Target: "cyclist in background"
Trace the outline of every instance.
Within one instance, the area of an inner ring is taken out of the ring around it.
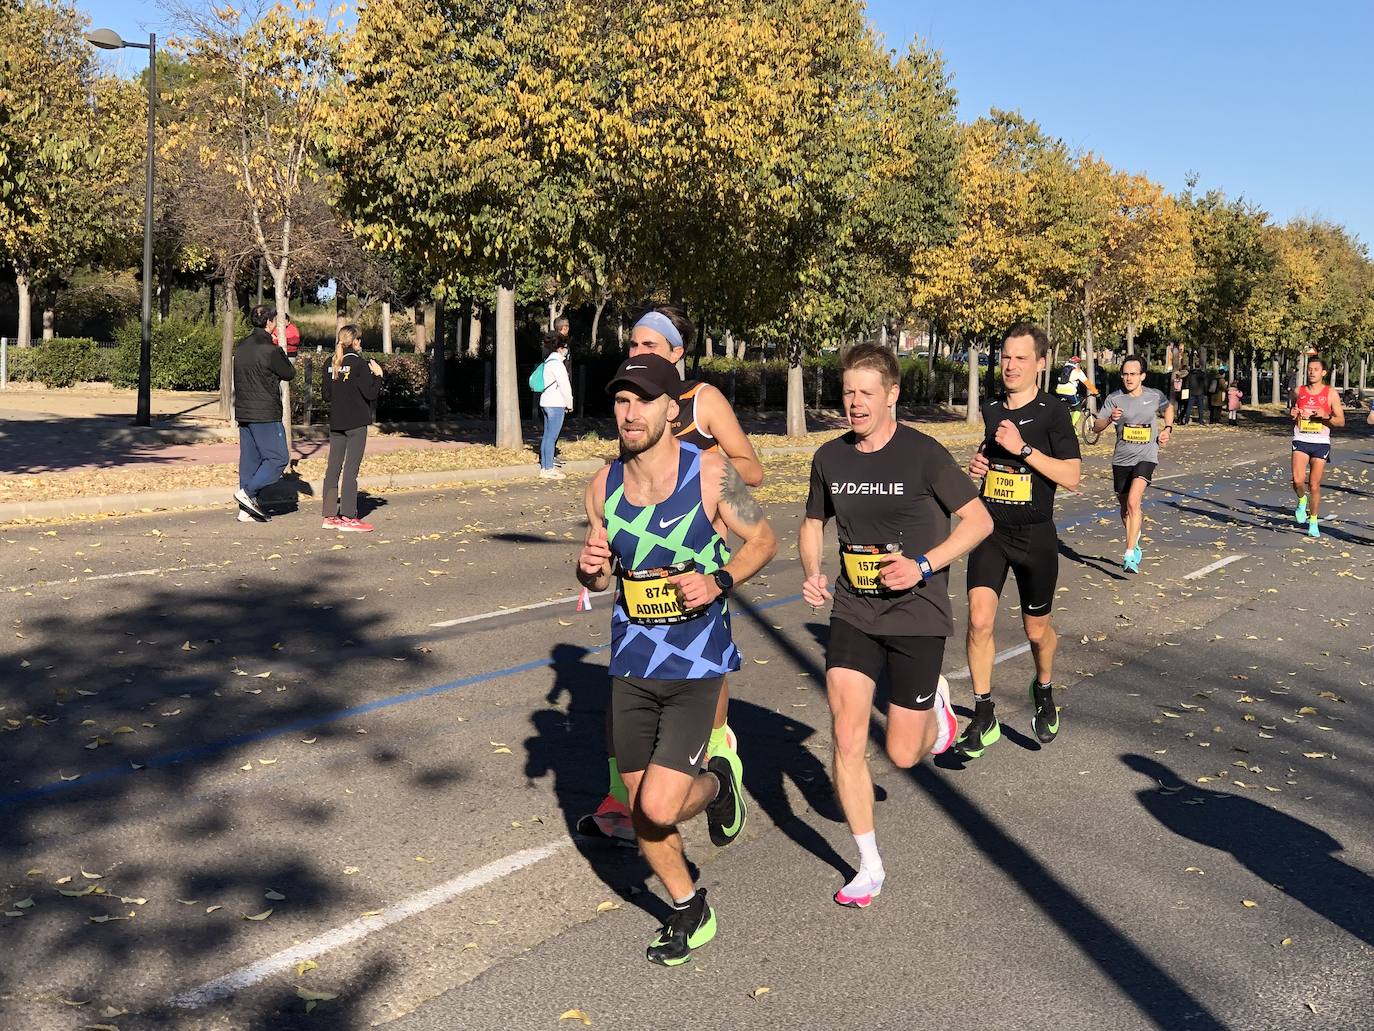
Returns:
[[[1080,425],[1085,409],[1085,402],[1088,395],[1097,397],[1098,390],[1081,367],[1081,356],[1074,355],[1065,362],[1056,377],[1055,394],[1061,401],[1069,406],[1071,419],[1075,434],[1079,433]]]

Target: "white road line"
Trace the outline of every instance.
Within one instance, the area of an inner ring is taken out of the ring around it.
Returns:
[[[172,1005],[186,1009],[196,1009],[228,997],[273,975],[290,969],[298,963],[324,954],[474,890],[556,854],[572,845],[572,839],[565,838],[540,847],[523,850],[420,893],[388,908],[378,916],[364,917],[177,995],[170,1000]]]
[[[190,571],[223,568],[222,563],[202,563],[204,564],[183,565],[172,567],[145,569],[123,572],[36,582],[28,585],[5,588],[9,593],[45,587],[65,586],[143,576],[153,576],[184,571]]]
[[[1199,579],[1216,570],[1247,557],[1244,553],[1226,557],[1185,575],[1182,579],[1187,580]]]
[[[994,658],[994,665],[1030,651],[1030,645],[1027,641],[1012,648],[997,653]],[[971,674],[968,666],[948,675],[946,680],[956,680],[968,678]]]
[[[464,617],[428,624],[433,628],[445,628],[494,618],[504,615],[575,602],[580,595],[572,595],[567,597],[515,607],[500,609]]]

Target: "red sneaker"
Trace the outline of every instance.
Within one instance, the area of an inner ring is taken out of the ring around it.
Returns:
[[[339,516],[324,517],[321,524],[321,529],[331,529],[335,530],[339,529],[341,520]]]
[[[373,532],[374,526],[357,518],[351,518],[343,517],[338,520],[337,529],[344,532]]]
[[[624,842],[634,842],[635,834],[629,809],[609,794],[603,800],[595,813],[583,815],[577,822],[576,827],[577,831],[587,837],[601,838]]]

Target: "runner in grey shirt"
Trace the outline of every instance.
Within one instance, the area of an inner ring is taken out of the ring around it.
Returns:
[[[1145,364],[1139,356],[1126,356],[1121,365],[1122,388],[1104,398],[1094,429],[1100,433],[1109,425],[1115,425],[1117,436],[1112,462],[1114,489],[1119,499],[1126,540],[1123,568],[1129,572],[1138,572],[1143,553],[1139,545],[1143,519],[1141,507],[1143,496],[1157,466],[1160,445],[1168,443],[1174,420],[1174,407],[1167,396],[1158,390],[1144,386]],[[1164,426],[1158,426],[1158,416],[1163,416]]]

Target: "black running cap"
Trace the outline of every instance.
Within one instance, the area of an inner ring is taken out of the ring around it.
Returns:
[[[608,394],[613,395],[620,389],[629,387],[647,401],[667,394],[675,401],[683,383],[675,365],[658,355],[647,354],[626,359],[619,367],[606,388]]]

